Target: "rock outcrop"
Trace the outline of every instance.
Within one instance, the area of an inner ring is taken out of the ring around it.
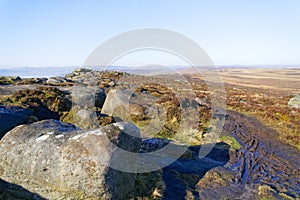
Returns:
[[[39,84],[45,84],[48,79],[46,78],[23,78],[23,79],[15,84],[20,85],[24,85]]]
[[[90,69],[81,68],[77,68],[79,69],[75,69],[72,73],[66,75],[65,78],[72,81],[76,82],[78,84],[89,85],[98,86],[104,88],[109,88],[113,87],[117,85],[116,82],[121,78],[126,75],[126,73],[114,71],[94,71]]]
[[[107,95],[106,99],[102,108],[101,113],[109,115],[125,121],[129,121],[136,124],[144,133],[152,133],[152,135],[150,136],[170,138],[174,139],[177,132],[181,130],[185,129],[185,132],[181,131],[180,136],[175,139],[188,141],[190,143],[199,143],[199,138],[201,138],[198,133],[200,132],[202,118],[206,118],[209,112],[207,107],[200,106],[195,100],[180,97],[180,99],[170,92],[162,89],[155,92],[152,87],[145,87],[137,91],[133,91],[125,89],[111,89]],[[203,112],[203,115],[198,114]]]
[[[76,88],[75,86],[72,92],[72,99],[73,105],[77,105],[82,108],[94,108],[92,107],[102,108],[103,105],[106,98],[106,94],[103,88],[95,87],[81,87],[77,86]]]
[[[85,68],[79,68],[75,69],[72,73],[66,75],[65,77],[68,79],[73,79],[80,76],[85,74],[88,73],[92,72],[93,70]]]
[[[63,83],[67,83],[68,81],[68,80],[62,77],[58,77],[59,76],[55,77],[51,77],[47,79],[46,84],[57,86],[63,84]]]
[[[111,169],[110,166],[111,159],[118,159],[114,153],[113,144],[127,151],[138,152],[142,141],[137,137],[139,132],[133,124],[119,123],[110,125],[103,128],[85,132],[79,130],[74,125],[60,122],[55,120],[46,120],[28,125],[22,125],[15,128],[6,134],[0,142],[0,177],[7,181],[15,183],[48,199],[129,199],[134,189],[135,180],[136,174],[127,173]]]
[[[0,85],[4,85],[13,84],[22,80],[19,76],[0,76]]]

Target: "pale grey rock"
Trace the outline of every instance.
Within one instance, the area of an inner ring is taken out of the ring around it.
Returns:
[[[82,108],[92,108],[96,106],[97,107],[102,107],[105,101],[106,97],[106,96],[105,92],[103,88],[95,87],[75,86],[73,89],[72,95],[72,99],[73,105],[77,105]]]
[[[66,83],[67,81],[68,80],[62,77],[51,77],[47,79],[46,83],[49,84],[54,85],[58,85],[62,83]]]
[[[294,108],[299,109],[300,107],[300,95],[296,95],[296,96],[290,99],[288,103],[288,105],[290,108]]]
[[[201,106],[210,107],[209,103],[206,97],[202,97],[202,98],[197,97],[196,99],[195,97],[195,101]]]
[[[79,78],[80,76],[93,72],[93,70],[84,68],[79,68],[75,69],[72,73],[66,75],[65,78],[68,79],[75,80]]]
[[[101,113],[116,117],[118,117],[126,121],[127,120],[129,121],[130,118],[129,113],[129,103],[131,95],[131,91],[127,90],[110,90],[108,94],[107,95],[106,99],[102,108]]]
[[[112,87],[116,85],[117,84],[113,81],[111,81],[107,84]]]

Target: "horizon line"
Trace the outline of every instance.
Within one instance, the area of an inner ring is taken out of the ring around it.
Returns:
[[[221,64],[219,65],[206,65],[196,66],[199,67],[211,67],[209,66],[218,67],[265,67],[270,67],[274,66],[279,67],[300,67],[300,64]],[[87,66],[79,65],[59,65],[39,66],[3,66],[3,68],[0,64],[0,70],[7,69],[27,68],[55,68],[64,67],[71,68],[75,67],[80,68],[87,68],[91,67],[92,68],[99,67],[103,67],[105,66],[97,65],[91,65]],[[146,65],[111,65],[108,67],[124,67],[128,68],[133,67],[142,67]],[[188,65],[172,64],[173,65],[168,65],[165,67],[173,67],[171,66],[180,67],[193,67],[192,65]],[[149,66],[154,65],[152,66],[159,65],[160,64],[149,64],[146,66]]]

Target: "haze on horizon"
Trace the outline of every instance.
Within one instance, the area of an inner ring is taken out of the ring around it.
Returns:
[[[147,27],[167,29],[175,31],[187,36],[199,44],[207,53],[216,65],[255,65],[259,64],[266,65],[300,65],[300,59],[300,1],[294,0],[281,1],[277,0],[271,1],[261,1],[257,0],[249,1],[227,0],[200,1],[192,0],[188,1],[172,0],[161,1],[157,0],[149,1],[132,0],[128,1],[103,1],[89,0],[84,2],[77,0],[73,1],[69,0],[62,1],[56,0],[37,0],[19,1],[0,0],[0,25],[1,29],[0,46],[0,68],[28,66],[33,67],[58,66],[81,66],[89,54],[101,43],[118,34],[135,29]],[[185,65],[176,57],[164,54],[144,52],[121,60],[116,64],[129,66],[134,65],[160,64],[171,65]]]

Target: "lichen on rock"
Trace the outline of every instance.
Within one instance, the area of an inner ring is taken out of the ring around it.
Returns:
[[[62,199],[66,198],[83,199],[89,198],[102,199],[128,199],[134,189],[135,180],[136,174],[127,173],[111,169],[110,164],[111,157],[114,151],[112,144],[117,145],[129,151],[135,152],[139,151],[141,142],[139,139],[128,136],[125,132],[120,129],[118,124],[114,124],[92,131],[81,131],[72,124],[64,123],[54,120],[47,120],[27,125],[19,126],[7,133],[0,143],[0,168],[4,169],[1,178],[14,183],[20,184],[26,188],[50,199]],[[133,125],[125,131],[136,131]],[[127,127],[124,123],[122,126]]]

